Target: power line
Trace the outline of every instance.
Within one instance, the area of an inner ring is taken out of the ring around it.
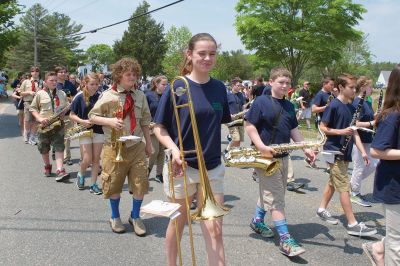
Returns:
[[[101,27],[88,31],[83,32],[69,35],[70,36],[76,36],[91,33],[95,33],[100,30],[114,26],[140,17],[147,15],[165,8],[176,4],[180,2],[182,2],[185,0],[179,0],[177,1],[176,1],[161,7],[144,13],[137,15],[128,19],[123,20],[118,22]]]
[[[66,14],[75,12],[76,11],[80,10],[89,6],[93,4],[99,0],[95,0],[93,1],[88,3],[78,8],[76,8],[71,11],[66,12]]]

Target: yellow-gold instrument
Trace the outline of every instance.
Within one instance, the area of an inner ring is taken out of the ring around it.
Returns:
[[[238,148],[233,148],[227,151],[224,156],[225,165],[228,167],[247,168],[259,168],[265,171],[265,175],[269,176],[275,173],[279,169],[280,165],[279,161],[275,159],[270,159],[263,157],[260,152],[256,148],[252,147],[240,147]],[[297,150],[309,148],[314,149],[319,147],[323,145],[326,141],[326,137],[324,133],[323,133],[318,126],[318,130],[320,137],[320,139],[316,141],[306,141],[294,143],[277,144],[269,145],[269,147],[273,148],[276,152],[278,154],[288,153],[292,151]]]
[[[225,215],[230,211],[228,209],[222,206],[216,201],[212,192],[205,163],[196,120],[195,113],[191,96],[189,83],[186,78],[182,76],[177,76],[171,83],[171,96],[176,122],[179,143],[178,144],[181,160],[185,163],[182,163],[183,172],[186,209],[188,220],[189,233],[192,257],[192,265],[196,265],[194,250],[192,229],[191,225],[193,220],[212,220]],[[187,189],[186,163],[184,161],[185,154],[189,153],[196,153],[197,157],[201,188],[198,192],[202,196],[197,213],[190,214],[190,204]],[[189,108],[189,111],[195,147],[195,151],[185,151],[183,145],[183,139],[181,130],[181,126],[179,114],[179,108]],[[170,187],[172,200],[175,201],[173,185],[172,160],[167,158],[168,162]],[[184,95],[188,98],[186,103],[178,105],[176,99]],[[182,81],[185,87],[175,87],[175,83],[178,81]],[[177,237],[177,241],[178,243],[180,238],[178,230],[176,231]],[[180,264],[182,263],[180,251],[178,251]]]
[[[76,126],[71,128],[67,130],[67,131],[65,134],[64,139],[68,139],[71,140],[82,137],[92,137],[93,135],[93,130],[91,129],[89,129],[82,125],[78,125]]]
[[[64,126],[62,121],[61,120],[61,116],[65,114],[66,112],[70,110],[70,104],[68,103],[61,111],[55,114],[49,118],[47,123],[44,125],[39,124],[37,128],[37,132],[40,133],[46,133],[52,130],[52,129]]]
[[[124,145],[123,141],[120,140],[121,137],[124,136],[124,130],[122,129],[118,129],[112,128],[111,137],[111,141],[112,147],[116,152],[116,156],[114,160],[114,162],[123,162],[124,160],[123,156],[122,156]],[[119,101],[117,104],[117,109],[113,112],[113,116],[121,120],[123,120],[123,105],[124,104]]]

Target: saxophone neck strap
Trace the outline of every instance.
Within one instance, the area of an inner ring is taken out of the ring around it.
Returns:
[[[279,112],[275,112],[276,108],[275,110],[276,101],[271,97],[273,96],[269,96],[270,100],[271,100],[272,106],[273,109],[275,114],[276,114],[273,123],[273,128],[270,139],[268,145],[271,145],[275,139],[277,126],[279,122],[283,111],[283,107],[279,104],[280,108],[280,111]]]

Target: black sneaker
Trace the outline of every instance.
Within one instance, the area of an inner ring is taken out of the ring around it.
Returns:
[[[363,236],[371,236],[377,234],[377,230],[372,228],[367,227],[363,222],[361,222],[356,225],[352,227],[347,226],[347,233],[350,235],[362,237]]]
[[[163,176],[161,173],[160,175],[156,175],[155,177],[155,181],[159,183],[163,183]]]
[[[293,181],[288,183],[287,184],[287,190],[290,191],[297,191],[299,189],[304,187],[306,185],[303,183],[297,183]]]

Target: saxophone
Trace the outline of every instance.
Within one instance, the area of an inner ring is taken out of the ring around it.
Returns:
[[[62,122],[60,117],[68,111],[70,110],[70,108],[71,104],[68,103],[66,107],[65,107],[59,112],[55,114],[49,118],[47,123],[44,125],[39,124],[38,129],[37,127],[37,132],[42,134],[45,133],[46,133],[54,129],[54,128],[63,126]]]
[[[228,167],[247,168],[259,168],[265,171],[265,175],[269,176],[275,173],[279,169],[280,165],[279,161],[275,159],[270,159],[263,157],[260,152],[256,148],[252,147],[241,147],[239,148],[233,148],[226,152],[224,156],[225,165]],[[326,141],[326,137],[324,133],[318,128],[319,135],[321,136],[321,139],[317,141],[305,141],[292,143],[278,144],[268,145],[275,150],[277,154],[289,153],[293,151],[307,148],[314,149],[324,145]]]
[[[71,140],[82,137],[92,137],[93,135],[93,130],[87,128],[82,125],[78,125],[69,129],[68,129],[65,135],[64,139],[68,139]]]
[[[247,108],[246,109],[236,114],[232,115],[232,122],[226,123],[226,125],[228,128],[234,126],[242,126],[244,121],[244,116],[248,111],[251,105],[254,101],[254,98],[253,100],[243,106],[243,108]]]

